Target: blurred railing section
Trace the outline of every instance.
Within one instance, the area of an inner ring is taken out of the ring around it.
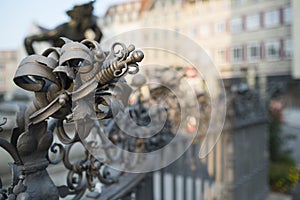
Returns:
[[[255,90],[248,88],[246,84],[241,80],[231,80],[230,87],[226,87],[229,101],[227,102],[228,106],[226,121],[221,135],[215,134],[206,135],[200,134],[198,136],[184,154],[176,161],[164,168],[150,173],[134,174],[126,174],[114,185],[105,187],[102,191],[101,195],[97,198],[90,197],[85,199],[132,199],[174,200],[231,200],[235,199],[240,200],[263,200],[267,198],[269,192],[268,183],[268,137],[267,114],[264,102],[259,96]],[[182,146],[189,141],[188,135],[182,134],[181,138],[172,144],[171,151],[161,153],[157,162],[164,162],[165,158],[182,150]],[[199,151],[201,148],[208,149],[212,144],[214,146],[205,157],[199,158]],[[145,160],[145,164],[153,162],[152,160]],[[199,125],[206,126],[203,120]],[[206,105],[205,101],[202,99],[202,105]]]

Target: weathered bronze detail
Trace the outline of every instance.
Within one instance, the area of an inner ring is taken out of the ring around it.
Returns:
[[[124,78],[127,74],[136,74],[139,70],[138,62],[142,61],[144,56],[142,51],[136,50],[133,45],[127,46],[121,43],[113,44],[111,50],[107,52],[102,50],[100,44],[96,41],[87,39],[80,42],[75,42],[66,38],[61,38],[64,43],[61,47],[52,47],[47,49],[40,55],[30,55],[22,60],[15,74],[14,81],[16,85],[28,91],[34,92],[35,97],[31,105],[18,114],[17,121],[17,127],[13,129],[10,142],[0,137],[0,146],[6,150],[12,157],[14,162],[10,164],[13,174],[11,186],[6,190],[1,189],[2,185],[0,180],[0,199],[25,199],[35,200],[56,199],[70,195],[75,195],[74,199],[79,199],[87,189],[94,190],[94,178],[105,184],[110,184],[116,181],[115,177],[109,176],[109,169],[86,150],[84,158],[75,163],[71,163],[69,155],[74,144],[88,145],[93,146],[93,142],[83,144],[95,125],[93,121],[112,117],[112,109],[117,110],[123,108],[127,101],[128,93],[124,91],[129,89]],[[56,164],[62,161],[68,170],[67,185],[57,187],[50,178],[46,170],[49,164]],[[74,133],[69,135],[65,129],[66,124],[74,125],[75,129]],[[60,143],[53,143],[54,133],[54,128]],[[50,157],[54,153],[56,157]]]
[[[89,32],[94,35],[93,40],[100,42],[102,35],[102,30],[98,27],[97,22],[96,16],[93,15],[93,3],[96,1],[90,1],[92,2],[81,5],[75,5],[72,10],[66,12],[71,19],[69,22],[61,24],[52,30],[47,29],[39,26],[41,33],[39,34],[26,37],[24,41],[25,49],[29,55],[36,53],[33,46],[33,42],[46,41],[50,42],[52,46],[56,47],[60,47],[64,44],[60,37],[66,37],[74,41],[81,41],[87,38],[86,36]]]

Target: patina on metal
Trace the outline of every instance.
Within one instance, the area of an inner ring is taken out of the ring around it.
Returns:
[[[96,16],[93,15],[93,5],[95,1],[90,2],[85,4],[79,5],[75,5],[72,10],[67,11],[66,13],[71,19],[69,22],[59,25],[55,28],[50,30],[39,26],[41,33],[39,34],[29,36],[25,38],[24,43],[26,51],[30,55],[35,53],[33,45],[34,42],[46,41],[51,43],[51,46],[60,47],[64,44],[60,37],[66,37],[74,41],[81,41],[89,37],[86,36],[89,34],[93,36],[93,38],[88,38],[100,42],[102,36],[102,32],[98,25],[97,26],[97,21]]]
[[[111,109],[118,109],[124,107],[125,90],[128,89],[124,77],[128,74],[136,74],[139,70],[138,63],[142,61],[144,54],[132,45],[127,46],[121,43],[114,43],[110,51],[103,51],[98,41],[85,39],[79,43],[66,38],[62,38],[64,45],[60,47],[52,47],[47,49],[40,55],[31,55],[23,59],[20,63],[13,79],[16,85],[28,91],[34,92],[35,97],[31,105],[18,114],[17,121],[17,127],[13,129],[10,142],[0,137],[0,146],[6,150],[12,157],[14,162],[10,164],[12,172],[12,184],[7,190],[0,189],[0,199],[25,199],[38,200],[51,199],[55,200],[68,195],[75,195],[74,199],[79,199],[85,193],[86,189],[93,190],[96,180],[106,184],[110,184],[116,182],[116,177],[110,176],[110,169],[86,150],[84,158],[75,163],[70,163],[69,156],[74,144],[88,145],[93,146],[93,142],[83,144],[84,139],[89,136],[91,129],[96,125],[87,119],[101,120],[112,116]],[[69,171],[67,178],[67,185],[57,186],[53,183],[46,170],[49,164],[55,164],[62,162]],[[68,123],[74,123],[75,131],[72,137],[67,134],[64,127]],[[53,143],[54,128],[58,129],[56,133],[60,143]],[[49,155],[49,151],[57,155],[54,159]],[[109,106],[109,110],[100,110],[104,106]],[[114,92],[112,88],[117,88],[119,92]]]

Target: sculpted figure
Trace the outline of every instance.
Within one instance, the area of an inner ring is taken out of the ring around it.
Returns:
[[[46,41],[50,42],[51,46],[57,47],[61,47],[64,43],[60,38],[65,37],[70,39],[74,41],[81,41],[86,38],[96,40],[94,41],[100,42],[102,35],[101,29],[97,26],[96,16],[93,15],[93,3],[96,1],[92,1],[82,5],[75,5],[72,10],[67,11],[66,14],[70,17],[70,21],[62,24],[51,30],[41,27],[39,27],[42,33],[26,37],[24,41],[24,45],[28,55],[34,54],[36,53],[33,46],[33,42]],[[93,38],[89,38],[88,35],[93,35]]]

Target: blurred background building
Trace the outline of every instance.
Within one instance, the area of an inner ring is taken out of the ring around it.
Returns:
[[[230,86],[242,80],[247,83],[249,87],[258,90],[260,96],[268,101],[274,99],[284,106],[283,113],[282,131],[285,136],[290,134],[296,136],[288,142],[294,158],[299,165],[299,139],[298,135],[300,128],[296,124],[299,114],[299,89],[300,67],[299,16],[300,2],[296,0],[139,0],[114,5],[108,8],[104,16],[99,19],[99,25],[103,28],[104,40],[120,34],[125,31],[137,31],[141,34],[126,34],[125,39],[135,42],[139,40],[143,43],[150,44],[160,43],[159,47],[163,49],[181,49],[188,50],[187,44],[173,41],[182,39],[182,35],[186,36],[204,49],[219,71],[224,82]],[[264,169],[265,158],[264,143],[267,136],[258,132],[262,127],[246,134],[238,133],[226,135],[223,131],[222,139],[234,145],[230,151],[231,145],[227,143],[228,148],[216,150],[210,156],[211,160],[207,162],[208,170],[217,166],[216,173],[210,173],[215,179],[216,189],[219,185],[219,181],[232,186],[234,192],[233,196],[226,198],[241,199],[262,199],[266,193],[265,179],[268,174]],[[144,64],[153,65],[153,61],[161,65],[188,68],[191,64],[183,60],[178,56],[165,51],[146,49]],[[259,139],[262,143],[260,148],[260,153],[254,152],[247,147],[254,145]],[[232,152],[221,154],[221,157],[232,157],[234,161],[223,162],[217,161],[220,152]],[[189,52],[195,60],[202,58],[196,52]],[[254,166],[248,163],[261,163],[261,166]],[[151,31],[152,28],[158,30],[169,30],[167,31]],[[226,137],[233,137],[228,141]],[[248,158],[242,162],[244,156]],[[213,192],[218,194],[218,189]],[[259,134],[254,136],[254,132]],[[234,176],[230,177],[231,172]]]
[[[168,40],[171,37],[176,39],[176,33],[184,35],[188,37],[205,49],[205,50],[217,67],[223,78],[228,78],[245,76],[245,74],[262,77],[269,76],[289,76],[296,79],[300,77],[300,69],[298,66],[300,62],[300,46],[298,30],[300,26],[297,10],[300,6],[298,0],[282,0],[278,1],[272,0],[135,0],[113,5],[108,8],[104,15],[99,18],[99,24],[103,31],[104,37],[104,41],[125,32],[138,29],[153,28],[168,30],[168,32],[155,32],[141,31],[142,35],[132,36],[131,40],[138,41],[138,40],[150,43],[159,43],[167,49],[178,48],[183,48],[184,45],[172,47],[172,40]],[[1,68],[6,69],[4,74],[11,75],[15,70],[16,64],[24,55],[23,46],[17,51],[1,51]],[[172,66],[187,65],[175,57],[171,60],[169,55],[165,52],[149,51],[145,59],[145,64],[154,59],[158,62]],[[2,84],[0,90],[2,92],[12,90],[11,80],[6,80],[7,75],[2,74],[0,80]],[[29,35],[38,32],[33,23]],[[265,78],[261,78],[260,84],[266,82]],[[35,48],[40,49],[37,44]]]
[[[299,1],[283,0],[279,1],[269,0],[142,0],[140,1],[131,1],[111,6],[99,21],[100,25],[104,31],[104,36],[108,38],[126,31],[142,28],[158,28],[171,30],[186,35],[203,47],[219,69],[223,77],[230,77],[239,76],[241,72],[250,71],[254,71],[258,74],[271,76],[276,75],[293,75],[293,77],[299,77],[299,72],[297,72],[297,58],[297,42],[292,42],[299,40],[297,32],[298,27],[297,20],[297,12],[293,12],[299,5]],[[148,35],[144,32],[143,40],[147,40],[158,41],[168,47],[168,35]],[[157,56],[149,54],[147,60],[157,59]],[[177,65],[176,60],[169,64]]]
[[[4,94],[11,92],[14,88],[14,86],[12,78],[14,76],[15,70],[18,64],[17,53],[17,51],[10,50],[12,51],[0,51],[0,72],[1,70],[0,77],[0,98],[1,100],[4,96]]]
[[[104,40],[128,31],[139,29],[140,34],[134,35],[126,34],[126,39],[151,44],[159,43],[162,49],[188,49],[184,43],[173,42],[185,35],[204,49],[219,71],[225,84],[232,85],[241,80],[247,83],[250,88],[255,88],[263,99],[269,100],[273,99],[283,106],[282,134],[286,137],[291,135],[295,136],[293,140],[289,140],[288,145],[296,162],[300,163],[298,152],[300,140],[298,136],[300,128],[296,122],[299,115],[299,107],[300,87],[299,83],[300,73],[300,54],[299,17],[300,1],[296,0],[139,0],[114,5],[108,8],[104,16],[99,19],[99,25],[103,28]],[[247,194],[250,199],[260,199],[265,195],[264,178],[267,174],[264,167],[249,167],[249,163],[240,160],[244,156],[251,158],[259,153],[243,149],[259,140],[265,141],[266,137],[260,134],[250,139],[257,130],[243,136],[240,132],[232,135],[233,149],[228,155],[222,154],[222,157],[232,156],[235,161],[225,163],[219,168],[223,170],[221,179],[216,178],[216,184],[230,180],[230,169],[234,176],[232,186],[235,192],[233,199],[248,199],[240,193]],[[176,66],[189,67],[190,63],[186,62],[170,52],[146,49],[144,64],[153,65],[153,61],[166,66]],[[195,60],[202,58],[196,52],[190,52]],[[259,162],[263,165],[266,159],[262,156],[259,160],[248,162]],[[221,164],[216,159],[214,163],[207,163],[208,167]],[[210,157],[217,156],[213,160],[218,158],[218,151]],[[170,30],[168,31],[151,31],[152,28],[159,30]],[[223,139],[231,135],[222,134]],[[218,173],[209,174],[218,177]],[[225,153],[229,149],[222,149]],[[254,187],[259,183],[259,188]],[[248,140],[242,140],[244,136]],[[248,188],[244,192],[242,188]],[[256,193],[255,198],[252,193]]]
[[[268,99],[277,98],[284,95],[284,131],[295,134],[299,132],[300,128],[297,122],[299,118],[300,108],[299,100],[300,92],[299,80],[300,76],[300,12],[300,0],[132,0],[110,6],[103,15],[97,20],[104,34],[103,42],[121,34],[125,37],[124,40],[130,41],[140,47],[139,43],[160,44],[161,50],[144,49],[146,56],[143,65],[153,65],[153,60],[161,65],[186,68],[190,66],[189,62],[163,49],[189,49],[184,42],[179,44],[172,42],[178,38],[186,37],[202,47],[215,65],[224,81],[229,81],[229,85],[234,84],[236,79],[245,81],[252,88],[257,88],[261,96]],[[263,199],[268,194],[266,165],[268,155],[266,147],[267,138],[266,127],[258,127],[232,132],[223,135],[212,154],[201,163],[207,168],[207,176],[212,179],[203,179],[201,192],[217,199],[225,199],[220,192],[225,186],[232,190],[239,188],[237,194],[228,194],[227,199],[253,199],[251,195],[255,193],[257,199]],[[20,59],[25,56],[22,46],[19,51],[0,51],[0,94],[12,94],[14,89],[12,78]],[[289,145],[296,153],[299,149],[300,138],[296,137]],[[196,52],[190,52],[194,60],[201,59]],[[254,143],[260,137],[258,148],[251,148]],[[300,156],[294,152],[293,156],[300,164]],[[141,34],[123,34],[129,31],[136,31]],[[161,30],[163,31],[151,31],[151,29]],[[200,185],[200,181],[196,182],[197,186]],[[34,26],[31,31],[36,31]],[[41,50],[41,45],[36,47]],[[216,194],[217,198],[211,194]]]

